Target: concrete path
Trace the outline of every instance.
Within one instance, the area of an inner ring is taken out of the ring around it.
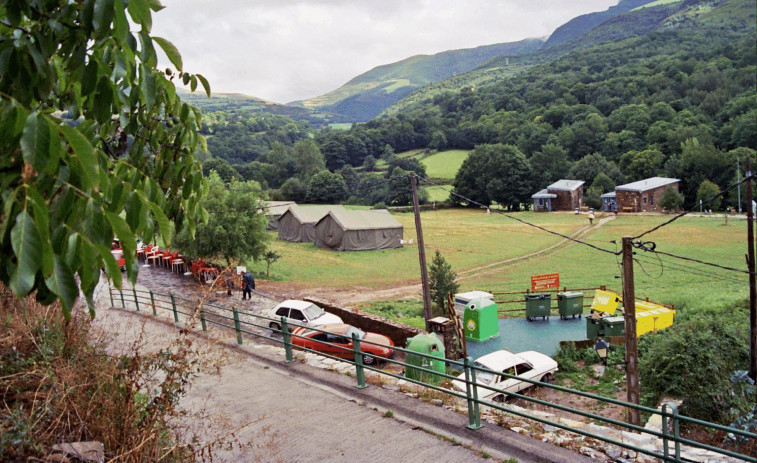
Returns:
[[[375,386],[357,390],[355,378],[310,366],[301,362],[287,364],[279,349],[248,343],[238,347],[233,332],[217,329],[207,335],[186,333],[202,360],[203,370],[195,377],[181,405],[189,414],[181,420],[189,435],[194,435],[202,442],[226,440],[234,444],[227,448],[213,448],[214,461],[307,462],[326,462],[400,461],[404,463],[501,461],[513,458],[521,463],[540,462],[592,461],[585,457],[490,424],[476,431],[466,429],[467,419],[465,415],[410,397],[402,393]],[[178,326],[169,318],[115,309],[98,310],[96,324],[109,339],[113,354],[134,350],[135,340],[147,351],[168,347],[179,335]],[[107,294],[98,293],[99,308],[109,306]]]

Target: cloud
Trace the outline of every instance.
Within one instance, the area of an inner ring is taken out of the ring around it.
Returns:
[[[321,95],[337,88],[352,78],[377,66],[394,62],[416,55],[520,40],[525,38],[547,36],[556,28],[576,16],[606,9],[618,0],[584,0],[580,2],[548,0],[323,0],[164,0],[165,9],[154,14],[153,33],[172,41],[181,51],[186,71],[205,74],[215,92],[238,92],[282,103]]]

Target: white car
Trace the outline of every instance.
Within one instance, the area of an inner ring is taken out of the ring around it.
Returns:
[[[282,316],[286,318],[287,324],[299,326],[318,327],[326,324],[343,323],[342,319],[336,315],[325,312],[322,308],[311,302],[299,300],[287,300],[274,307],[269,313],[269,317],[276,320],[280,320]],[[280,321],[271,321],[269,327],[274,330],[281,330],[281,325]],[[289,331],[292,331],[293,327],[289,327]]]
[[[536,381],[551,383],[558,368],[558,363],[548,356],[534,351],[528,351],[515,354],[505,350],[499,350],[483,356],[474,361],[474,365],[480,367]],[[503,402],[506,396],[498,391],[518,392],[534,385],[514,378],[509,378],[505,376],[484,371],[476,370],[476,383],[494,388],[495,390],[477,388],[479,399],[492,400],[496,402]],[[462,392],[466,392],[465,374],[463,373],[453,383],[453,387]]]

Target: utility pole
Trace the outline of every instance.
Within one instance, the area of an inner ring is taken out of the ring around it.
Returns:
[[[430,293],[423,235],[420,215],[419,204],[417,189],[417,177],[415,173],[411,172],[410,177],[412,189],[413,208],[414,212],[419,258],[421,273],[423,296],[424,315],[426,331],[430,331],[429,322],[432,316]]]
[[[747,262],[749,274],[750,314],[750,362],[749,375],[753,380],[757,380],[757,354],[756,350],[757,338],[757,285],[755,275],[755,252],[753,222],[754,217],[752,192],[751,167],[750,159],[746,158],[746,173],[745,178],[749,180],[746,183],[747,205],[747,222],[748,228],[747,232],[748,244]]]
[[[632,238],[623,236],[622,241],[623,292],[623,301],[625,328],[625,352],[626,374],[627,402],[638,405],[640,401],[640,393],[638,359],[634,278],[633,265],[633,249]],[[640,410],[629,408],[627,412],[627,420],[629,424],[641,426]]]
[[[742,212],[741,200],[740,169],[740,160],[737,156],[737,183],[739,183],[737,190],[737,191],[738,213],[741,214]]]

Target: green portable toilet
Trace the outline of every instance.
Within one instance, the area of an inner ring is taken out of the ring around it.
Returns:
[[[444,377],[417,368],[413,368],[413,366],[441,373],[446,373],[445,360],[445,351],[444,344],[434,332],[430,334],[420,334],[408,339],[406,349],[413,352],[406,352],[406,359],[407,367],[405,373],[405,377],[415,380],[427,383],[439,383]],[[413,353],[415,352],[426,355],[420,355]],[[426,356],[435,357],[430,358]]]
[[[565,319],[569,316],[575,317],[575,315],[581,316],[583,312],[583,302],[584,294],[580,292],[561,292],[557,294],[560,319]]]
[[[529,293],[525,295],[526,305],[526,317],[529,322],[537,317],[542,317],[547,320],[549,319],[551,308],[551,293]]]
[[[498,307],[492,300],[482,298],[468,302],[465,307],[464,317],[465,337],[470,340],[481,342],[499,336]]]

